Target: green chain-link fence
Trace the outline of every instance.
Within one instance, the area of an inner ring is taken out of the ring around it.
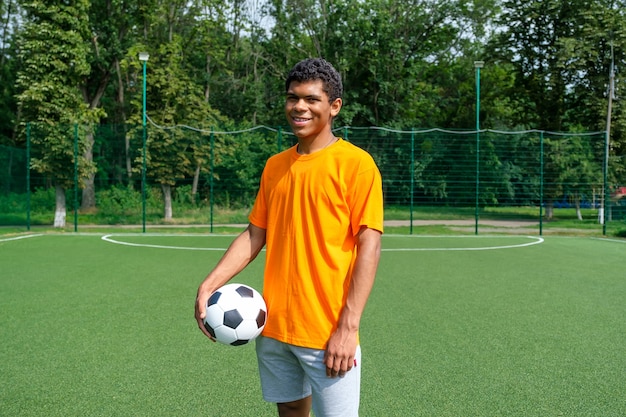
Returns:
[[[92,129],[82,126],[54,127],[28,124],[25,149],[0,146],[0,224],[17,226],[52,225],[59,188],[65,196],[68,224],[78,226],[92,223],[119,224],[144,224],[192,222],[212,225],[225,222],[246,222],[245,215],[233,218],[223,217],[230,211],[246,212],[253,202],[261,172],[267,157],[294,144],[296,139],[286,129],[261,126],[241,131],[202,130],[186,127],[163,128],[151,123],[147,127],[146,153],[144,158],[141,126],[105,125]],[[569,219],[585,228],[606,233],[607,225],[625,226],[626,200],[621,200],[624,188],[612,173],[612,167],[620,162],[613,157],[608,159],[605,133],[559,133],[540,131],[509,132],[497,131],[462,131],[344,127],[335,129],[335,134],[367,150],[375,159],[382,173],[387,217],[409,226],[410,234],[416,225],[457,222],[478,232],[479,226],[512,225],[541,234],[546,226],[557,220]],[[172,219],[165,221],[164,197],[171,194]],[[93,154],[93,162],[84,157]]]

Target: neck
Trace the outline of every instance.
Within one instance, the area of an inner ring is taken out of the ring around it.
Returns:
[[[321,138],[319,137],[314,140],[310,142],[303,140],[298,139],[297,152],[302,155],[306,155],[314,153],[322,150],[335,143],[338,139],[332,133],[327,137]]]

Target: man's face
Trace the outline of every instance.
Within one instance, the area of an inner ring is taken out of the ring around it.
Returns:
[[[330,131],[332,120],[339,112],[343,101],[339,98],[330,104],[328,94],[323,90],[323,83],[320,79],[315,81],[292,82],[287,90],[285,108],[287,120],[296,136],[300,139],[314,139],[319,135]]]

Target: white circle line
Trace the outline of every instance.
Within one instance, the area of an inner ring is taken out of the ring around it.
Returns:
[[[115,235],[104,235],[101,239],[110,243],[122,245],[126,246],[155,248],[164,249],[186,250],[205,251],[225,251],[227,248],[208,248],[188,247],[172,246],[162,245],[142,244],[119,241],[111,238]],[[169,235],[172,236],[181,236],[179,235]]]
[[[493,250],[519,248],[531,246],[543,243],[544,239],[540,237],[528,236],[524,237],[534,240],[530,242],[513,245],[496,246],[469,248],[387,248],[380,249],[384,252],[402,252],[425,251],[470,251]],[[206,251],[224,251],[228,248],[210,248],[188,247],[163,245],[145,244],[126,242],[113,239],[114,234],[109,234],[101,237],[101,239],[110,243],[135,247],[145,247],[163,249]],[[182,237],[197,236],[199,235],[161,235],[163,236]],[[454,238],[461,237],[471,237],[469,236],[439,236],[442,237],[450,237]],[[399,237],[403,235],[396,235],[393,237]],[[480,236],[483,237],[495,237],[493,236]],[[145,235],[133,235],[136,236],[147,236]],[[518,238],[521,236],[515,236]]]
[[[486,247],[466,248],[400,248],[382,249],[382,251],[398,251],[396,252],[405,251],[467,251],[471,251],[494,250],[505,249],[520,248],[540,244],[544,242],[544,238],[529,236],[525,238],[534,239],[536,240],[531,242],[520,244],[515,245],[495,246]]]
[[[44,236],[41,234],[30,234],[32,235],[15,236],[17,237],[6,238],[0,239],[0,242],[12,241],[30,238]]]
[[[590,239],[596,240],[608,242],[621,243],[626,243],[626,240],[613,239],[607,238],[592,238]]]

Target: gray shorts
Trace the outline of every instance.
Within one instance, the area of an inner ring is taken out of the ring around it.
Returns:
[[[261,336],[256,340],[256,347],[262,391],[264,399],[269,402],[282,403],[299,400],[312,395],[312,403],[313,411],[316,417],[358,417],[360,394],[360,380],[361,352],[358,346],[355,356],[356,364],[344,377],[330,378],[326,376],[326,367],[323,362],[325,351],[294,346],[269,338]]]

